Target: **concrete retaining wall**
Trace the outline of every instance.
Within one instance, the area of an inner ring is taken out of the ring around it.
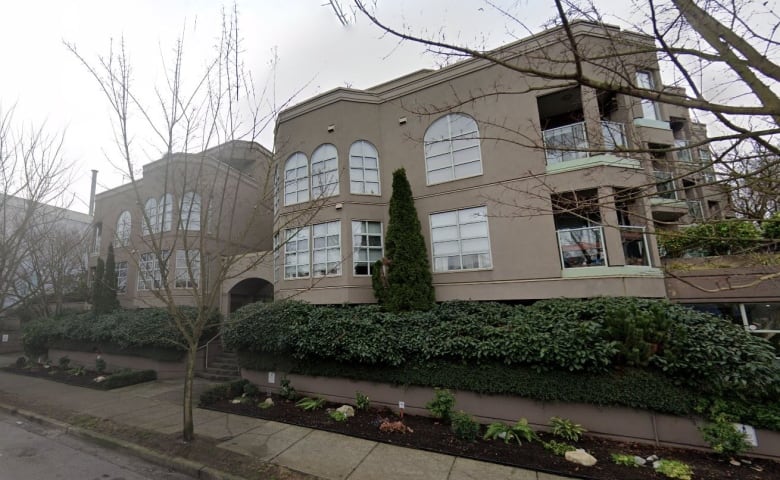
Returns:
[[[101,357],[105,360],[109,371],[125,368],[136,370],[144,370],[148,369],[155,370],[159,379],[163,379],[182,378],[185,371],[185,363],[184,359],[177,362],[165,362],[152,359],[134,356],[105,353],[101,353]],[[65,356],[69,357],[71,364],[94,369],[96,357],[95,353],[68,350],[54,349],[50,349],[48,354],[49,358],[52,362],[56,363],[60,357]],[[205,360],[203,350],[200,350],[196,362],[196,371],[201,370]]]
[[[624,441],[632,441],[688,448],[707,449],[697,426],[702,423],[701,419],[678,417],[622,407],[603,407],[586,404],[535,401],[519,397],[502,395],[482,395],[467,391],[456,391],[456,410],[463,410],[484,423],[498,421],[513,423],[524,417],[537,429],[545,430],[552,416],[563,417],[583,425],[590,433]],[[399,400],[405,402],[405,412],[414,415],[428,415],[424,405],[434,397],[433,388],[411,386],[405,387],[379,383],[327,377],[317,377],[289,374],[288,378],[292,386],[302,395],[317,395],[335,402],[342,402],[354,405],[356,390],[366,394],[374,406],[388,406],[397,412]],[[763,430],[756,430],[758,446],[750,451],[751,455],[780,460],[780,433]],[[274,382],[269,383],[269,372],[242,369],[242,377],[257,385],[261,391],[277,391],[284,372],[273,372]]]

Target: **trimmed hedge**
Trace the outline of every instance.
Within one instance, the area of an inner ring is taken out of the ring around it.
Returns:
[[[153,370],[143,370],[139,371],[117,372],[107,377],[105,381],[98,384],[105,389],[113,389],[145,382],[152,381],[157,379],[157,373]]]
[[[731,322],[664,301],[633,298],[597,298],[589,300],[559,299],[541,301],[529,306],[511,306],[488,302],[445,302],[426,312],[387,313],[375,305],[347,306],[315,306],[293,301],[253,304],[240,309],[222,329],[227,348],[243,352],[289,356],[308,365],[329,362],[358,367],[395,367],[403,365],[427,365],[438,362],[467,365],[466,369],[476,369],[482,365],[520,366],[539,372],[565,371],[595,374],[608,373],[621,366],[643,366],[650,372],[663,373],[673,382],[716,396],[729,396],[758,399],[770,398],[780,392],[780,382],[771,345]],[[443,386],[442,380],[431,382]]]
[[[249,384],[249,381],[245,380],[239,380],[231,382],[220,384],[203,392],[200,396],[199,401],[199,406],[206,407],[221,400],[234,398],[243,394],[245,386]]]

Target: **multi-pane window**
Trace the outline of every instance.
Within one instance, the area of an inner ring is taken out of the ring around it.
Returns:
[[[172,194],[166,194],[161,197],[158,206],[158,212],[157,228],[163,231],[170,231],[172,224],[173,198]]]
[[[289,229],[285,230],[286,242],[284,248],[285,252],[284,265],[285,270],[284,275],[285,279],[289,279],[309,277],[310,273],[309,244],[309,226],[296,229]]]
[[[174,284],[175,288],[197,288],[200,282],[200,254],[199,250],[177,250],[176,253],[175,283]]]
[[[281,248],[279,238],[280,236],[278,232],[273,235],[273,275],[274,283],[278,282],[280,277],[281,261]]]
[[[383,254],[382,227],[381,222],[369,221],[352,221],[352,228],[353,256],[353,271],[354,275],[371,275],[374,262],[382,258]]]
[[[158,209],[157,200],[154,198],[149,198],[145,204],[144,210],[145,216],[142,227],[143,235],[148,235],[151,233],[155,233],[159,231],[158,214]]]
[[[279,204],[280,186],[279,167],[277,164],[274,169],[273,197],[273,212],[275,216],[278,212]]]
[[[201,224],[201,198],[199,194],[194,192],[188,192],[183,195],[180,212],[180,225],[182,229],[192,231],[199,231]]]
[[[149,290],[162,288],[162,274],[160,265],[156,254],[152,252],[141,254],[139,262],[138,285],[137,290]],[[168,255],[167,251],[162,251],[160,256],[164,261]]]
[[[118,246],[124,246],[128,245],[130,239],[131,231],[131,215],[129,211],[123,211],[119,216],[117,221],[116,232],[116,239],[115,244]]]
[[[308,158],[301,152],[296,152],[287,159],[284,170],[284,205],[291,205],[309,200]]]
[[[642,89],[653,90],[655,89],[652,73],[648,71],[636,71],[637,79],[637,86]],[[659,117],[656,105],[654,101],[647,99],[641,99],[641,103],[643,115],[644,118],[655,120],[659,120]]]
[[[367,194],[380,195],[380,188],[378,164],[378,154],[376,148],[367,141],[361,140],[351,144],[349,161],[350,169],[350,192],[354,194]]]
[[[482,174],[482,168],[479,135],[477,124],[473,118],[463,114],[449,114],[433,122],[427,130],[424,137],[424,141],[427,181],[429,185]]]
[[[128,262],[125,261],[121,262],[116,262],[116,277],[117,293],[122,294],[127,292],[128,266]]]
[[[312,270],[315,277],[341,275],[341,269],[340,226],[340,221],[335,221],[326,223],[313,225],[312,230],[313,246],[312,250],[313,262],[313,266]]]
[[[339,183],[338,160],[337,151],[334,145],[330,144],[324,144],[317,148],[312,155],[311,166],[311,186],[312,198],[328,197],[339,194]]]
[[[430,215],[434,271],[439,272],[454,270],[459,270],[489,268],[492,266],[487,217],[485,207],[472,208]]]

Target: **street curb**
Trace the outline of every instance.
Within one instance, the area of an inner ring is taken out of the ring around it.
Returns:
[[[22,417],[34,422],[62,430],[66,433],[87,440],[105,447],[120,451],[140,458],[149,462],[198,479],[209,480],[247,480],[243,477],[239,477],[181,457],[168,457],[145,447],[83,428],[74,426],[33,412],[2,403],[0,403],[0,409],[12,415]]]

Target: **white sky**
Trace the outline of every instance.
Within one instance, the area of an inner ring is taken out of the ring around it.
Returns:
[[[91,169],[98,169],[98,192],[121,185],[123,176],[110,162],[117,162],[107,102],[85,68],[65,48],[63,40],[76,45],[80,53],[93,61],[97,55],[107,53],[111,39],[124,36],[136,79],[140,86],[149,86],[163,77],[161,54],[169,54],[176,38],[186,29],[185,54],[194,65],[205,61],[220,32],[221,2],[202,0],[79,0],[0,0],[0,105],[5,109],[16,104],[15,120],[43,124],[52,132],[65,131],[65,158],[75,164],[74,180],[67,195],[76,195],[71,208],[87,212]],[[298,102],[341,85],[364,89],[418,69],[436,67],[442,61],[414,43],[398,43],[361,18],[351,27],[342,27],[329,7],[321,6],[324,0],[238,1],[239,21],[247,65],[259,83],[264,83],[274,47],[278,53],[277,98],[284,99],[310,81],[297,98]],[[395,0],[380,2],[379,16],[395,27],[409,27],[412,31],[446,35],[448,41],[495,47],[528,34],[480,0]],[[500,0],[525,12],[523,21],[536,32],[555,12],[548,0]],[[625,10],[630,9],[630,2],[606,1],[601,2]],[[259,140],[272,149],[272,128]],[[618,23],[613,16],[606,20]]]

